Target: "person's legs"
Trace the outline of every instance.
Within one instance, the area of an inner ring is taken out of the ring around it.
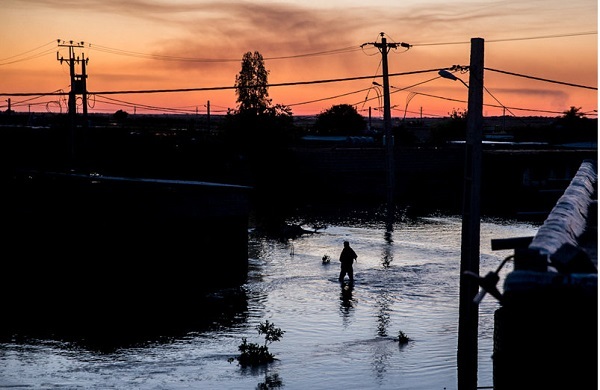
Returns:
[[[349,278],[350,282],[353,282],[353,269],[354,268],[350,267],[349,268],[347,271]]]
[[[339,277],[339,281],[341,282],[343,281],[346,274],[348,274],[351,280],[352,280],[352,266],[349,266],[345,264],[341,266],[340,276]]]

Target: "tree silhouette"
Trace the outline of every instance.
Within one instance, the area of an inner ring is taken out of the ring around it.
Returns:
[[[366,127],[366,121],[357,111],[352,105],[346,104],[342,104],[338,105],[334,105],[330,108],[318,114],[315,124],[315,128],[318,133],[324,135],[358,135]]]
[[[549,142],[557,144],[571,142],[597,142],[597,120],[593,121],[585,117],[585,113],[581,112],[581,107],[572,106],[567,110],[563,112],[563,116],[557,118],[554,128],[549,137]]]
[[[119,123],[124,123],[128,117],[129,114],[125,111],[121,110],[117,110],[113,115],[113,118]]]
[[[580,113],[581,107],[579,107],[571,106],[569,110],[564,111],[563,114],[564,114],[562,118],[568,120],[575,120],[580,118],[584,118],[585,114],[581,112]]]
[[[255,195],[254,204],[257,211],[257,223],[264,225],[268,229],[279,227],[284,219],[285,210],[291,202],[289,200],[293,175],[290,174],[291,156],[288,146],[295,133],[292,112],[289,107],[279,104],[273,105],[268,96],[268,72],[265,68],[264,59],[258,51],[244,53],[240,72],[236,76],[235,85],[238,105],[237,109],[227,115],[220,127],[229,150],[233,155],[244,184],[253,186]]]
[[[263,56],[257,51],[253,53],[249,51],[244,54],[242,60],[241,69],[238,75],[236,75],[235,85],[237,97],[237,103],[239,103],[237,110],[239,114],[259,115],[264,114],[271,105],[271,99],[268,98],[268,77],[269,71],[265,68]]]

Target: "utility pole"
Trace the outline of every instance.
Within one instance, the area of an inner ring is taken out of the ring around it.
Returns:
[[[370,44],[379,49],[382,55],[382,68],[383,86],[384,108],[384,130],[386,157],[387,189],[386,193],[387,195],[388,231],[391,227],[391,223],[393,223],[394,207],[395,168],[394,161],[394,144],[392,132],[391,116],[390,92],[388,66],[388,53],[391,48],[403,47],[410,48],[410,45],[406,43],[388,43],[384,33],[380,32],[381,42],[376,42],[366,43],[361,46]]]
[[[471,46],[469,74],[467,122],[462,228],[459,304],[458,351],[457,355],[458,377],[458,390],[475,390],[477,386],[478,340],[478,303],[474,302],[479,287],[476,278],[465,276],[465,271],[479,275],[480,251],[480,200],[482,148],[483,107],[484,43],[483,38],[471,38]]]
[[[208,100],[207,103],[206,108],[207,106],[207,125],[209,133],[210,133],[211,125],[210,108],[210,100]]]
[[[87,77],[86,70],[86,66],[89,61],[82,52],[81,58],[75,54],[75,49],[82,49],[84,46],[84,42],[75,42],[71,41],[67,42],[58,40],[58,47],[66,47],[69,51],[69,55],[67,59],[61,56],[59,58],[59,52],[57,52],[57,59],[61,64],[65,62],[69,65],[71,88],[69,92],[68,107],[70,134],[71,139],[70,142],[71,163],[75,163],[76,135],[76,98],[78,94],[82,96],[84,127],[87,127],[87,88],[86,81]],[[75,64],[81,64],[81,74],[77,74],[75,68]]]

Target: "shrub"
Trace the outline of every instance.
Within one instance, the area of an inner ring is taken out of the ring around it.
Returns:
[[[268,345],[275,341],[279,341],[285,332],[274,326],[275,325],[267,320],[263,324],[263,322],[256,326],[259,335],[264,335],[265,340],[264,344],[261,345],[257,343],[249,343],[246,338],[243,338],[241,343],[238,347],[240,354],[237,358],[240,365],[245,366],[256,366],[272,362],[275,359],[273,354],[268,350]],[[230,359],[231,362],[234,359]]]
[[[400,329],[398,336],[398,340],[399,344],[405,344],[409,342],[407,341],[410,341],[409,337],[402,331]]]

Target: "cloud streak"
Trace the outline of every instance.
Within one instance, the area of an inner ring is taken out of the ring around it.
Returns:
[[[366,40],[374,39],[377,33],[384,31],[401,40],[409,40],[413,43],[442,42],[451,39],[467,39],[474,36],[480,36],[491,39],[505,37],[514,30],[535,32],[551,23],[561,23],[564,27],[573,22],[581,30],[581,20],[575,22],[564,19],[564,4],[556,0],[504,1],[464,1],[452,3],[406,1],[395,6],[349,5],[343,8],[319,4],[319,8],[306,2],[280,3],[237,1],[195,1],[133,0],[124,2],[115,0],[29,0],[14,3],[24,7],[44,7],[74,11],[89,14],[101,14],[134,18],[157,24],[157,29],[167,26],[179,32],[157,42],[156,46],[167,47],[158,54],[177,56],[189,56],[190,52],[196,53],[209,52],[217,58],[233,52],[237,58],[247,50],[268,50],[271,56],[283,55],[293,52],[312,52],[362,44]],[[595,29],[597,6],[588,1],[576,1],[571,5],[587,16],[588,29]]]

